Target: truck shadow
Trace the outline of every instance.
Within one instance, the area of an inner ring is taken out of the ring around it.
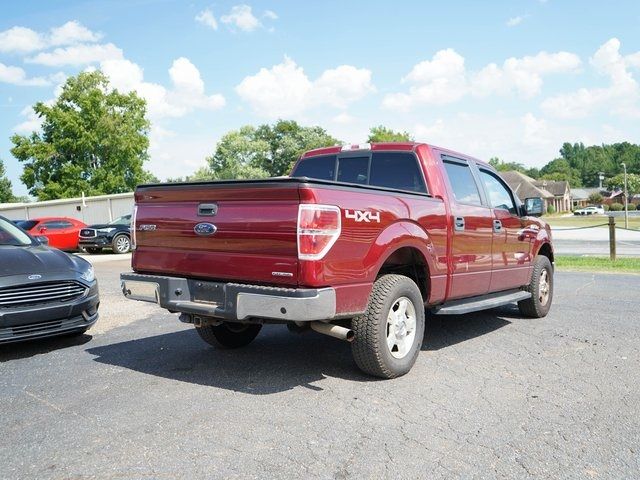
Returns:
[[[222,350],[207,346],[193,329],[188,329],[142,338],[88,348],[87,352],[95,356],[96,362],[120,367],[147,374],[174,380],[257,395],[266,395],[286,391],[300,386],[315,391],[323,391],[321,384],[315,383],[328,377],[334,377],[356,382],[369,382],[378,380],[360,372],[352,359],[349,344],[311,332],[298,335],[289,333],[284,326],[265,326],[256,340],[248,347],[235,350]],[[512,323],[502,318],[513,314],[508,310],[503,309],[473,315],[453,316],[432,321],[421,350],[439,350],[489,333]]]

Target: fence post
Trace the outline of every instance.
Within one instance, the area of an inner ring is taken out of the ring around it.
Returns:
[[[609,232],[610,260],[615,261],[616,259],[616,252],[615,223],[615,219],[611,214],[608,218]]]

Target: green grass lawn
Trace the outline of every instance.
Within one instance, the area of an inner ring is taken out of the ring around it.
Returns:
[[[640,274],[640,258],[631,258],[623,257],[613,261],[606,257],[574,256],[565,256],[555,255],[555,267],[561,270],[578,270],[585,271],[604,272],[635,273]]]
[[[567,217],[546,215],[541,218],[551,225],[551,227],[559,227],[561,228],[593,226],[608,223],[608,216],[575,216]],[[640,229],[640,216],[629,216],[629,228]],[[616,217],[615,219],[617,227],[624,227],[624,217]]]

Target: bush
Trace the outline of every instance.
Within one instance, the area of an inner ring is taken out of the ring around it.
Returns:
[[[598,205],[602,203],[603,201],[603,197],[601,194],[597,193],[592,193],[588,198],[588,202],[591,204]]]
[[[602,206],[605,212],[610,210],[610,206],[607,204],[603,204]]]
[[[556,210],[554,206],[552,205],[548,205],[547,208],[547,214],[552,214],[556,213]]]
[[[612,203],[610,206],[610,211],[620,211],[624,210],[624,206],[622,204],[618,203]]]

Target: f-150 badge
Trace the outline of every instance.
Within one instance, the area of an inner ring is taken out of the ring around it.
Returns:
[[[375,222],[380,223],[380,212],[373,212],[365,210],[366,211],[356,210],[345,210],[345,217],[349,219],[353,219],[357,222],[368,222],[366,223]]]

